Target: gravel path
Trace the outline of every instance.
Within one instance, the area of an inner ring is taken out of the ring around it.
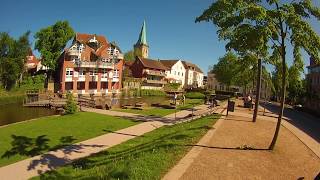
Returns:
[[[277,143],[274,151],[267,150],[272,138],[275,128],[275,118],[263,116],[259,116],[256,123],[251,122],[253,112],[242,108],[236,108],[236,112],[231,112],[228,117],[222,118],[219,128],[201,141],[163,178],[166,179],[181,179],[185,180],[192,179],[254,179],[300,179],[298,178],[313,179],[320,172],[320,158],[312,151],[293,133],[282,125]],[[254,150],[240,150],[237,148],[246,146],[250,148],[254,148]],[[318,143],[315,147],[319,147]]]

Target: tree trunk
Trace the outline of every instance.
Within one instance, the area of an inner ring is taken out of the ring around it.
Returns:
[[[275,132],[271,143],[269,147],[270,150],[273,150],[275,146],[277,140],[281,125],[281,121],[283,116],[284,106],[285,101],[286,83],[286,62],[285,57],[286,59],[285,42],[285,35],[282,35],[281,53],[282,61],[282,83],[281,100],[281,104],[279,114]]]
[[[261,84],[261,79],[262,67],[262,63],[260,57],[258,60],[258,71],[257,76],[256,91],[255,106],[253,117],[253,122],[256,122],[258,111],[259,104],[260,100]]]

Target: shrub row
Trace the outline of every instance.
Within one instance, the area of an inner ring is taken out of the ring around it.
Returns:
[[[193,99],[204,99],[205,97],[205,95],[203,93],[199,92],[188,92],[187,94],[186,92],[186,96],[185,94],[186,98]]]
[[[140,91],[140,95],[143,96],[166,96],[166,93],[162,90],[157,90],[145,89],[141,89]]]

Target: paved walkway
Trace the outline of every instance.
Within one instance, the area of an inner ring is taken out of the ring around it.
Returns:
[[[276,122],[276,118],[271,116],[262,116],[262,112],[260,112],[256,123],[251,123],[253,111],[237,107],[235,112],[230,112],[228,117],[221,118],[214,126],[187,154],[180,162],[167,173],[163,179],[231,179],[313,179],[319,173],[320,159],[316,154],[317,150],[320,150],[319,144],[308,137],[304,136],[303,132],[285,121],[283,122],[276,147],[273,151],[268,150],[275,128]],[[308,140],[311,146],[305,145]]]
[[[127,118],[136,120],[145,121],[158,121],[171,125],[178,122],[182,122],[187,121],[192,119],[191,114],[192,114],[192,110],[191,109],[179,111],[176,112],[163,117],[146,116],[144,115],[118,111],[106,110],[101,109],[89,108],[82,107],[82,111],[91,112],[102,114]],[[197,105],[199,106],[195,106],[193,111],[194,117],[192,118],[196,118],[204,114],[210,113],[211,112],[215,112],[217,108],[213,108],[213,109],[208,108],[208,105]],[[225,105],[226,104],[222,102],[221,107]]]
[[[118,116],[142,120],[146,121],[143,123],[110,133],[93,138],[64,148],[27,159],[0,168],[0,179],[11,180],[29,179],[42,173],[48,171],[55,169],[60,166],[70,163],[73,161],[107,149],[114,146],[154,130],[165,125],[170,125],[175,123],[175,115],[172,114],[162,118],[147,117],[136,114],[112,111],[103,110],[86,108],[82,108],[82,110],[87,111],[114,116]],[[176,113],[176,117],[178,121],[189,120],[184,118],[191,113],[189,112],[191,111],[185,110]],[[206,105],[200,105],[195,108],[198,115],[208,112],[209,110]]]

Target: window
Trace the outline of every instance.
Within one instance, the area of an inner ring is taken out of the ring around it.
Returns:
[[[176,75],[176,71],[174,71],[174,75]]]
[[[180,74],[180,72],[178,72],[178,77]]]
[[[119,77],[119,75],[118,70],[114,70],[113,78],[114,77]]]
[[[67,68],[66,71],[66,76],[70,76],[69,77],[73,75],[73,69],[71,68]]]
[[[94,76],[97,75],[97,71],[94,69],[92,70],[90,70],[89,73],[90,76]]]
[[[85,74],[83,69],[80,69],[79,74],[79,76],[84,76]]]
[[[103,71],[101,72],[103,72],[102,76],[103,78],[107,78],[108,77],[108,73],[107,69],[103,69]]]
[[[183,76],[183,72],[182,75],[180,76]]]

